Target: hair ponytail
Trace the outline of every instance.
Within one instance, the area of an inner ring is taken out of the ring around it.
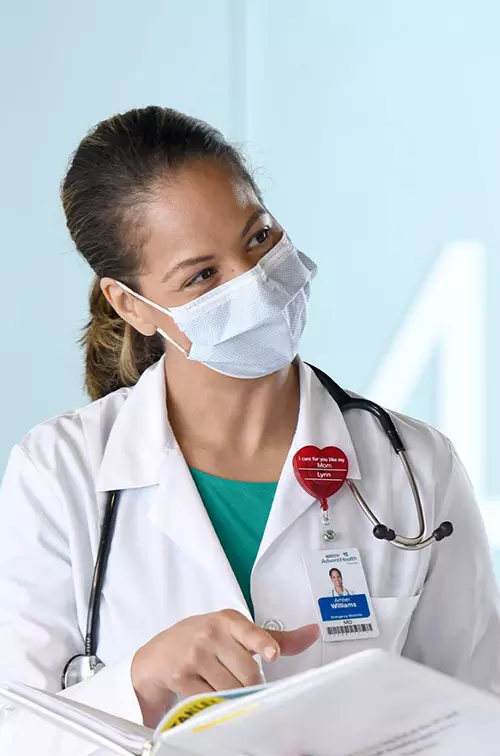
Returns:
[[[95,278],[90,290],[89,299],[90,319],[80,340],[85,352],[85,387],[92,400],[98,399],[120,388],[134,385],[145,370],[159,359],[163,353],[163,345],[160,336],[146,337],[136,331],[117,314],[107,300],[101,288],[99,279]]]

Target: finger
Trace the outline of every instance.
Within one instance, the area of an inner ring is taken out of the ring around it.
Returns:
[[[235,613],[231,618],[229,627],[229,631],[233,638],[249,651],[260,655],[267,661],[273,661],[280,655],[280,649],[279,645],[272,635],[247,619],[242,615]]]
[[[175,692],[185,697],[207,693],[214,693],[215,689],[204,679],[200,676],[194,675],[187,678]]]
[[[213,690],[228,690],[236,688],[241,688],[242,684],[232,673],[215,655],[207,655],[206,659],[200,662],[197,670],[200,676],[211,686]]]
[[[231,642],[223,645],[217,652],[217,656],[221,663],[230,671],[243,687],[251,686],[260,684],[264,682],[261,669],[259,665],[255,660],[250,652],[238,642],[231,638]]]
[[[291,631],[268,631],[277,642],[280,648],[280,654],[287,656],[293,656],[301,653],[311,646],[319,638],[320,632],[318,625],[313,624],[301,627]]]

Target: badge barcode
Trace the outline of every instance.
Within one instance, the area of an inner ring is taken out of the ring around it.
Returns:
[[[365,632],[369,632],[373,630],[373,627],[371,623],[363,623],[355,625],[335,626],[331,626],[327,627],[328,634],[335,635],[344,635]]]

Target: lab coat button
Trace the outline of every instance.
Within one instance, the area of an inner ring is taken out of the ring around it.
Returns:
[[[284,631],[284,626],[282,622],[278,620],[274,619],[268,619],[262,623],[262,628],[266,630],[277,631]]]

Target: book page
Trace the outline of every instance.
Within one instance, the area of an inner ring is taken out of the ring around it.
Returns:
[[[167,712],[159,724],[155,731],[154,740],[158,739],[160,735],[186,722],[193,717],[198,715],[215,706],[246,697],[263,690],[269,686],[263,684],[255,686],[225,691],[197,695],[184,699]]]
[[[381,651],[370,651],[356,655],[261,691],[248,698],[208,710],[160,737],[153,752],[158,756],[168,756],[168,747],[178,745],[199,756],[415,756],[455,756],[475,754],[482,756],[500,756],[500,701],[433,671]]]

